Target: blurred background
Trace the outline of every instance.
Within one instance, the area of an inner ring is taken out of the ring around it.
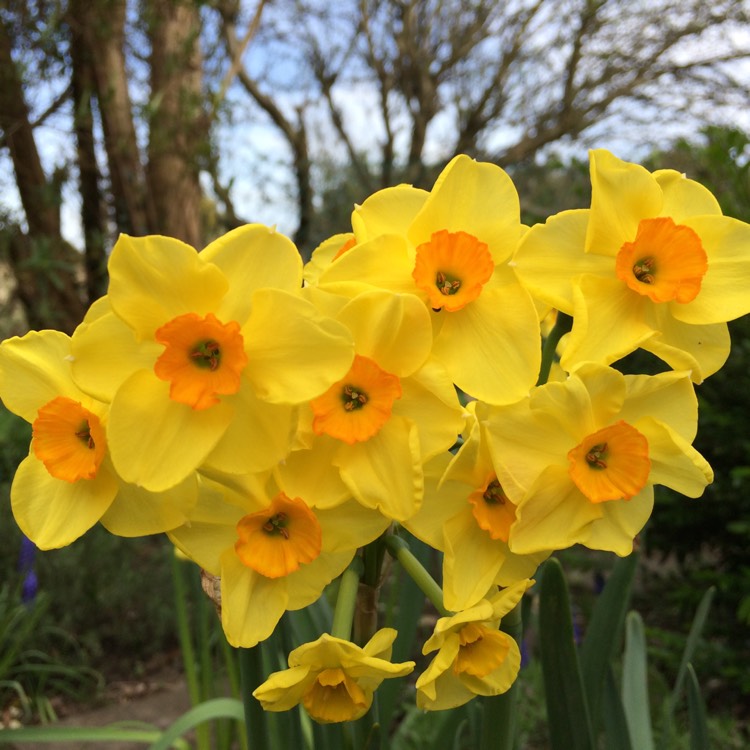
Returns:
[[[535,223],[562,209],[586,207],[590,198],[586,149],[600,146],[652,168],[675,168],[711,188],[727,215],[750,221],[750,29],[747,2],[734,0],[508,0],[266,0],[0,0],[0,334],[4,337],[46,327],[72,332],[90,303],[106,292],[106,258],[119,233],[172,235],[200,248],[229,229],[254,220],[273,225],[293,237],[305,258],[328,235],[349,230],[352,206],[380,188],[404,182],[427,188],[452,155],[463,153],[504,166],[518,186],[524,222]],[[29,428],[3,410],[0,420],[0,712],[30,697],[39,717],[50,717],[68,702],[92,700],[106,679],[156,670],[179,651],[171,593],[174,582],[170,548],[164,539],[114,539],[97,527],[69,549],[40,553],[26,545],[12,519],[6,495],[16,466],[28,450]],[[653,518],[640,541],[643,554],[636,603],[647,625],[655,675],[674,673],[691,615],[706,588],[717,586],[709,629],[696,663],[722,747],[743,747],[750,714],[750,428],[750,321],[732,322],[733,352],[725,368],[700,386],[701,420],[696,446],[713,465],[717,480],[698,501],[661,492]],[[582,612],[611,563],[607,558],[572,549],[561,557],[582,590]],[[35,622],[27,633],[18,623],[33,601]]]

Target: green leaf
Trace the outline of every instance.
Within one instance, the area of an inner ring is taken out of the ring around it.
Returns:
[[[617,687],[611,666],[606,673],[601,704],[602,710],[602,723],[606,738],[606,750],[632,750],[629,731],[620,693]]]
[[[688,665],[691,661],[705,625],[715,591],[715,587],[710,587],[705,593],[700,602],[693,619],[681,661],[674,687],[670,696],[668,705],[669,713],[673,714],[680,696],[685,679]]]
[[[639,750],[653,750],[654,746],[648,696],[647,659],[643,622],[639,613],[630,611],[626,618],[626,640],[622,680],[622,700],[632,745]]]
[[[161,738],[162,732],[150,725],[123,723],[100,727],[34,727],[11,730],[3,730],[1,735],[3,739],[15,744],[34,743],[51,743],[70,742],[89,743],[123,742],[151,744]],[[185,743],[180,741],[179,746],[185,747]]]
[[[544,564],[540,587],[539,621],[541,653],[541,660],[544,678],[549,730],[552,750],[593,750],[594,746],[588,710],[574,640],[568,589],[560,563],[554,557]]]
[[[177,739],[195,727],[212,720],[227,718],[236,720],[240,722],[244,722],[244,711],[242,701],[230,698],[217,698],[205,702],[193,707],[179,718],[150,746],[150,750],[168,750]]]
[[[605,681],[611,662],[618,650],[622,629],[629,603],[632,584],[638,561],[638,554],[634,553],[626,557],[617,559],[607,584],[595,604],[585,637],[580,650],[581,673],[593,728],[599,727],[600,704],[605,693],[604,689]]]
[[[705,705],[701,693],[698,681],[692,664],[688,663],[686,668],[687,680],[688,710],[690,729],[690,750],[709,750],[709,739]]]

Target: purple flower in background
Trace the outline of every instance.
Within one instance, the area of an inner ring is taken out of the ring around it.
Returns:
[[[22,593],[22,602],[26,604],[32,603],[35,598],[38,590],[38,581],[34,566],[37,548],[32,541],[25,536],[22,537],[18,560],[18,570],[21,574],[23,578]]]

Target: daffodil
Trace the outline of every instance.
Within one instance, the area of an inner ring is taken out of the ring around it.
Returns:
[[[643,167],[620,160],[603,149],[590,153],[592,192],[591,210],[565,211],[532,228],[523,239],[514,260],[516,271],[531,293],[575,318],[561,362],[567,371],[588,360],[608,364],[640,347],[658,356],[675,369],[691,370],[696,383],[721,368],[730,350],[726,322],[750,312],[750,225],[722,215],[719,205],[708,189],[670,169],[651,173]]]
[[[356,293],[364,283],[418,296],[430,314],[435,332],[433,351],[458,387],[475,397],[494,403],[508,403],[523,397],[536,380],[540,362],[538,315],[529,295],[516,278],[508,263],[518,244],[522,231],[517,193],[508,175],[496,165],[476,162],[465,156],[456,157],[448,164],[429,193],[404,185],[377,192],[354,211],[352,224],[357,244],[336,256],[321,273],[316,269],[317,284],[340,293]]]
[[[357,720],[370,709],[375,691],[385,679],[404,676],[413,670],[415,663],[411,661],[393,664],[390,660],[393,642],[398,634],[394,629],[385,628],[376,632],[363,648],[348,641],[325,634],[314,642],[306,643],[292,651],[288,658],[289,669],[274,673],[252,693],[267,711],[286,711],[301,703],[313,719],[320,723],[333,723]]]
[[[388,519],[350,499],[330,511],[315,507],[316,491],[314,480],[297,484],[298,495],[266,474],[202,478],[200,499],[187,524],[169,532],[170,538],[180,550],[209,573],[220,578],[222,625],[228,641],[235,647],[251,647],[270,636],[285,611],[301,609],[318,599],[326,586],[348,566],[358,548],[377,538],[387,527]]]
[[[534,390],[530,398],[511,406],[488,408],[483,416],[489,448],[502,490],[515,506],[515,518],[509,527],[509,548],[518,555],[566,548],[576,543],[625,556],[632,551],[634,539],[646,522],[653,508],[653,484],[665,485],[689,497],[699,497],[713,477],[711,468],[691,444],[697,429],[697,402],[689,374],[671,371],[654,376],[625,376],[610,368],[592,363],[582,366],[564,382],[551,382]]]
[[[73,375],[82,390],[111,404],[107,432],[114,465],[126,480],[153,490],[169,489],[202,464],[216,471],[239,473],[265,470],[285,456],[293,428],[294,405],[311,400],[340,378],[352,364],[353,347],[345,327],[320,315],[311,304],[300,297],[302,265],[297,250],[287,238],[261,225],[248,225],[223,236],[199,253],[179,241],[164,237],[120,237],[109,260],[110,284],[107,298],[93,310],[73,336]]]
[[[426,468],[425,499],[418,513],[403,524],[409,531],[433,548],[443,551],[443,603],[448,610],[459,611],[471,607],[483,598],[496,586],[506,587],[532,576],[541,562],[548,556],[546,551],[521,556],[512,552],[508,545],[510,529],[515,520],[515,505],[504,493],[489,451],[482,421],[476,418],[476,413],[482,414],[489,408],[479,401],[468,404],[469,415],[463,445],[451,460],[448,453],[430,462]]]
[[[512,637],[498,630],[502,618],[515,607],[533,581],[523,580],[457,614],[439,619],[432,635],[423,646],[422,653],[426,655],[438,651],[432,661],[416,682],[418,707],[427,710],[445,710],[463,705],[478,695],[491,696],[506,692],[517,678],[521,659],[518,645]]]
[[[170,491],[156,494],[122,481],[111,465],[106,436],[108,406],[82,392],[73,382],[70,371],[70,338],[63,333],[47,330],[9,339],[0,344],[0,396],[8,409],[32,424],[32,437],[29,455],[18,467],[11,489],[11,504],[14,516],[23,533],[42,549],[62,547],[73,542],[99,521],[113,533],[124,536],[136,536],[162,532],[184,523],[197,498],[197,481],[190,475]]]
[[[428,312],[415,296],[373,289],[348,299],[312,289],[309,293],[323,311],[349,329],[355,346],[355,358],[348,372],[301,411],[299,442],[303,449],[292,452],[277,469],[288,487],[317,476],[321,491],[318,507],[333,507],[342,499],[352,495],[364,506],[378,510],[391,519],[402,520],[414,514],[423,498],[423,464],[433,456],[449,450],[461,428],[463,411],[452,383],[444,368],[431,356],[432,330]]]

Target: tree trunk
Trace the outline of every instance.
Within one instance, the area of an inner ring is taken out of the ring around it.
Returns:
[[[148,177],[150,190],[157,217],[156,231],[182,240],[199,249],[203,244],[201,220],[201,190],[199,180],[199,162],[201,149],[207,149],[207,127],[203,108],[201,54],[199,43],[200,21],[197,5],[188,0],[151,0],[152,23],[150,33],[152,47],[151,60],[152,105],[154,109],[150,122]]]
[[[23,306],[29,325],[35,328],[56,328],[70,333],[83,316],[84,306],[79,291],[80,255],[62,239],[60,228],[59,207],[60,201],[59,184],[46,178],[35,142],[28,108],[23,95],[23,84],[11,55],[11,43],[7,27],[0,17],[0,128],[4,135],[4,145],[8,147],[14,168],[18,188],[28,227],[28,233],[23,233],[20,229],[10,234],[8,245],[12,269],[17,281],[17,295]]]

